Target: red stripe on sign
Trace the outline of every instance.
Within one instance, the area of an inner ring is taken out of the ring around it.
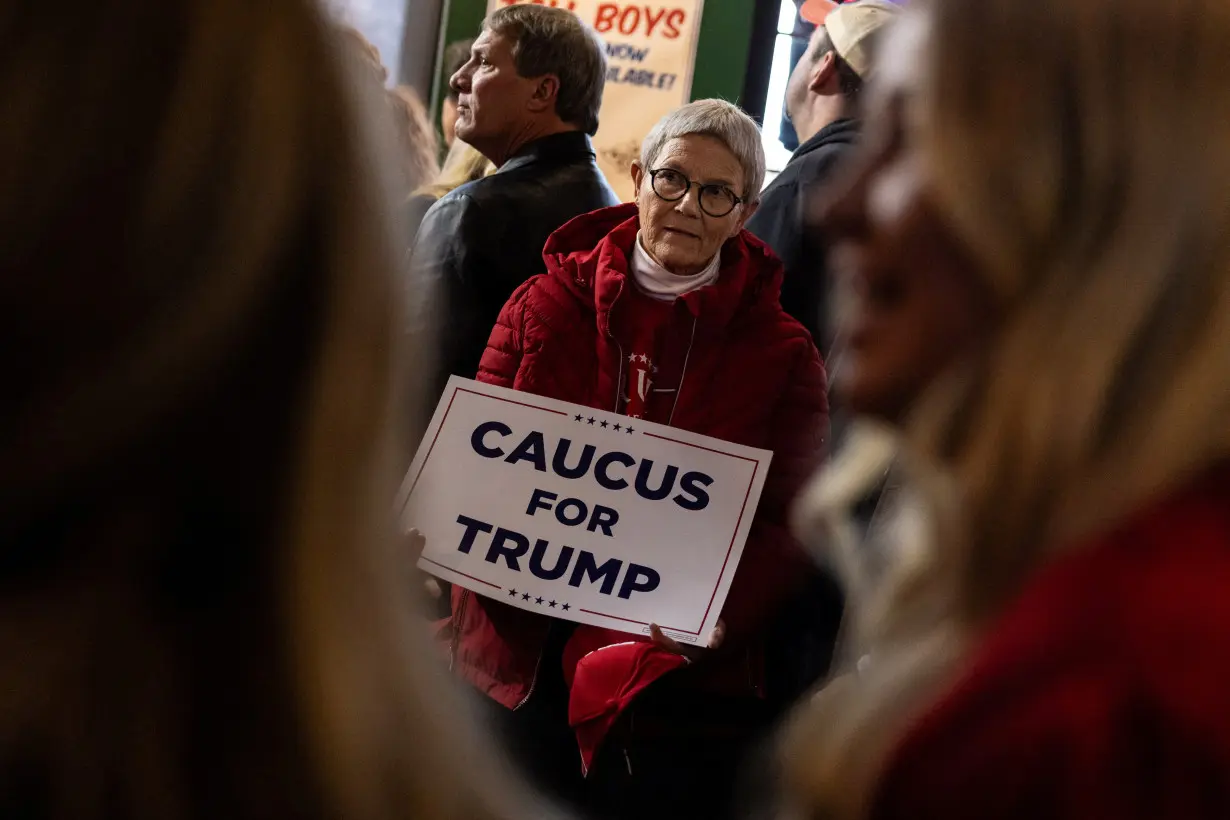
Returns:
[[[651,433],[645,433],[646,436],[721,455],[752,463],[753,470],[732,538],[728,548],[718,580],[714,587],[704,616],[701,623],[702,626],[711,611],[718,587],[728,565],[738,531],[746,512],[751,490],[754,485],[760,462],[756,459],[695,444],[685,441]],[[699,627],[695,631],[666,627],[661,628],[665,630],[669,629],[684,634],[699,636]]]
[[[645,433],[646,436],[753,463],[753,471],[725,558],[700,626],[695,631],[674,627],[662,626],[661,629],[699,637],[700,631],[712,608],[715,598],[731,556],[735,540],[750,499],[750,495],[759,467],[759,460],[694,444],[684,441],[650,433]],[[649,625],[644,622],[584,609],[581,612],[598,616],[640,625]]]
[[[756,462],[754,467],[752,476],[736,525],[719,577],[718,583],[719,585],[729,561],[735,539],[743,517],[746,513],[747,505],[750,498],[750,492],[754,483],[758,468],[760,463]],[[716,597],[717,585],[715,585],[710,601],[702,621],[702,626],[712,607],[714,598]]]
[[[570,414],[566,412],[542,407],[532,404],[515,401],[464,388],[456,388],[458,393],[463,392],[489,399],[503,402],[523,407],[557,415],[566,416]]]
[[[447,566],[425,556],[420,559],[436,566],[461,576],[499,590],[505,589],[501,586],[476,577]]]
[[[418,473],[415,477],[414,481],[406,498],[407,504],[412,495],[422,474],[430,460],[431,455],[442,431],[445,423],[455,401],[457,392],[456,390],[450,400],[440,424],[425,457]]]
[[[582,608],[580,611],[589,614],[635,624],[647,626],[649,622],[640,621],[607,614]]]
[[[643,626],[649,626],[648,622],[631,619],[590,610],[582,608],[578,611],[593,615]],[[695,631],[691,631],[670,627],[659,627],[665,632],[669,631],[681,634],[691,635],[699,637],[699,630]]]

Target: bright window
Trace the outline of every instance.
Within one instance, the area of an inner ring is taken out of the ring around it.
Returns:
[[[399,63],[406,8],[405,0],[326,0],[325,4],[335,17],[355,27],[377,47],[390,78],[390,84],[395,83],[400,71]]]
[[[767,163],[766,186],[780,172],[790,158],[792,151],[782,144],[780,137],[782,121],[785,115],[783,106],[786,88],[791,71],[791,55],[797,10],[793,0],[780,0],[780,10],[763,121],[762,135]]]

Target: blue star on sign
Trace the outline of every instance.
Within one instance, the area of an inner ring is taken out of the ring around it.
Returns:
[[[508,593],[510,597],[515,597],[518,595],[518,591],[514,589],[510,589]]]

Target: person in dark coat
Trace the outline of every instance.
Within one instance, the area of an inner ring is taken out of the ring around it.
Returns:
[[[411,275],[418,283],[433,287],[436,295],[427,308],[440,321],[440,346],[433,397],[438,398],[450,374],[473,377],[500,309],[518,286],[542,269],[541,251],[549,235],[574,216],[619,203],[617,197],[598,167],[590,136],[596,132],[606,70],[604,47],[594,32],[570,12],[533,4],[501,7],[489,17],[466,62],[449,81],[458,94],[457,137],[482,152],[499,170],[494,174],[458,188],[435,203],[422,220],[411,256]]]
[[[826,0],[809,0],[800,7],[800,16],[817,25],[807,50],[793,72],[787,86],[785,108],[801,142],[784,169],[762,194],[761,207],[748,223],[748,230],[768,244],[785,264],[785,279],[782,292],[782,307],[808,329],[832,371],[832,329],[828,327],[829,289],[823,246],[804,229],[807,195],[830,180],[857,138],[858,126],[854,110],[865,77],[870,71],[870,45],[882,26],[894,17],[898,7],[883,0],[864,0],[838,7]]]
[[[405,204],[404,209],[409,227],[408,234],[412,237],[416,235],[428,211],[437,201],[461,186],[492,174],[497,170],[483,154],[462,141],[454,140],[442,167],[435,178],[417,189]]]
[[[807,328],[825,359],[829,374],[841,368],[841,349],[830,321],[833,286],[827,271],[824,241],[806,226],[807,203],[816,190],[831,180],[853,147],[860,128],[854,116],[864,77],[870,73],[870,49],[881,28],[896,16],[897,6],[882,0],[866,0],[839,6],[825,0],[808,0],[800,6],[799,15],[816,26],[806,52],[796,66],[787,87],[786,110],[802,142],[782,172],[763,193],[761,205],[746,227],[775,250],[786,268],[781,297],[783,308]],[[812,567],[803,591],[783,609],[767,655],[777,687],[770,696],[782,712],[828,672],[842,618],[843,594],[830,573],[818,567]],[[833,444],[840,447],[845,427],[839,406],[833,408]],[[866,524],[878,503],[879,492],[872,492],[862,520]]]

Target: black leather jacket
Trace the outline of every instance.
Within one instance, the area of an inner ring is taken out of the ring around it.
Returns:
[[[432,403],[438,398],[450,373],[473,378],[501,308],[520,284],[545,270],[541,252],[550,234],[573,217],[620,202],[598,167],[591,141],[583,132],[565,132],[529,142],[492,175],[461,186],[436,202],[427,212],[419,226],[411,258],[411,272],[417,286],[433,290],[432,308],[440,345]]]

